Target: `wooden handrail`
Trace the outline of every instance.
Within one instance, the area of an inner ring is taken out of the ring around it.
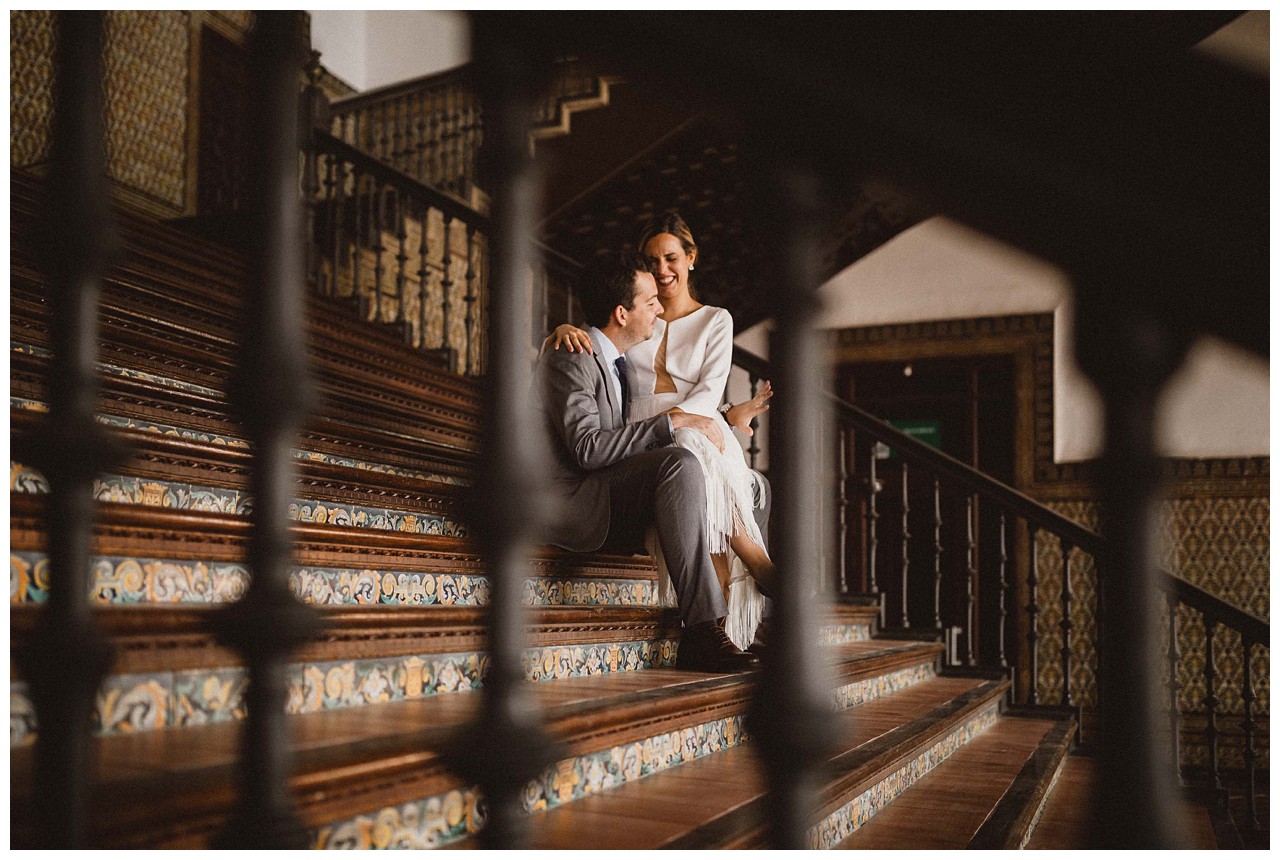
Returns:
[[[464,83],[470,84],[474,75],[472,62],[454,68],[383,86],[334,100],[331,104],[331,110],[334,115],[341,115],[395,99],[406,94],[441,88],[454,84]]]
[[[481,232],[489,232],[491,225],[488,217],[474,209],[457,197],[424,184],[412,176],[399,170],[322,130],[315,130],[313,134],[316,151],[321,154],[335,156],[359,166],[362,173],[372,176],[379,181],[405,191],[449,217],[471,225]]]

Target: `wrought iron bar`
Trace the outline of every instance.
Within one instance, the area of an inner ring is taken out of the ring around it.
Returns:
[[[379,108],[377,114],[379,118],[377,129],[379,135],[375,153],[382,161],[389,161],[390,138],[389,133],[389,121],[390,103],[383,103]]]
[[[1157,401],[1167,380],[1181,362],[1190,341],[1163,323],[1161,313],[1146,303],[1147,292],[1133,286],[1154,273],[1144,269],[1118,274],[1119,260],[1108,258],[1103,274],[1083,271],[1076,284],[1081,294],[1076,330],[1080,363],[1102,393],[1105,406],[1105,448],[1098,472],[1105,538],[1096,559],[1100,573],[1098,706],[1100,738],[1091,824],[1092,846],[1110,848],[1175,848],[1185,844],[1169,765],[1163,760],[1168,748],[1150,728],[1161,723],[1164,709],[1158,683],[1161,661],[1152,593],[1159,582],[1156,558],[1160,468],[1156,448],[1155,418]],[[1125,263],[1142,264],[1125,254]]]
[[[838,449],[838,550],[837,569],[839,580],[839,589],[841,594],[849,594],[850,590],[848,578],[848,521],[850,502],[848,491],[849,478],[848,457],[849,434],[843,425],[836,424],[836,434]]]
[[[909,496],[908,489],[909,485],[908,474],[909,468],[905,459],[902,463],[901,477],[902,489],[902,527],[901,578],[901,621],[903,629],[910,628],[910,623],[908,609],[908,593],[910,560],[909,551],[910,534],[909,529]]]
[[[877,476],[877,457],[876,444],[873,440],[870,449],[868,471],[868,501],[866,517],[867,529],[866,573],[869,593],[877,597],[877,604],[879,608],[879,623],[882,627],[885,622],[885,600],[880,594],[876,575],[878,542],[877,531],[877,522],[880,516],[877,510],[877,502],[880,486]]]
[[[1168,617],[1168,636],[1169,642],[1167,652],[1168,670],[1169,718],[1171,730],[1171,744],[1172,756],[1171,760],[1176,781],[1181,781],[1181,756],[1180,752],[1181,712],[1178,670],[1180,662],[1180,651],[1178,641],[1178,610],[1179,602],[1174,595],[1166,595],[1166,602]]]
[[[1061,703],[1068,706],[1072,704],[1071,691],[1071,663],[1072,659],[1071,640],[1071,633],[1073,626],[1071,615],[1071,603],[1072,599],[1071,580],[1072,569],[1071,560],[1072,544],[1065,538],[1059,537],[1063,563],[1061,597],[1061,609],[1062,617],[1059,624],[1062,640],[1060,652],[1062,673]]]
[[[1008,581],[1007,574],[1007,549],[1006,516],[1002,509],[999,515],[999,538],[998,559],[999,593],[998,658],[999,664],[1002,668],[1009,666],[1006,651],[1006,629],[1008,613],[1007,606]]]
[[[50,582],[48,603],[32,643],[16,655],[30,689],[37,716],[33,795],[36,845],[45,848],[86,848],[88,783],[94,773],[92,739],[95,692],[107,670],[112,649],[92,618],[88,594],[94,509],[93,476],[122,459],[122,448],[93,417],[97,399],[97,312],[101,273],[117,245],[108,210],[101,118],[103,15],[99,12],[57,12],[50,170],[47,175],[47,202],[40,226],[41,261],[48,285],[52,355],[49,371],[49,413],[34,432],[15,441],[14,456],[39,469],[50,485],[47,503]]]
[[[978,587],[977,549],[976,530],[977,524],[976,495],[970,495],[966,501],[966,558],[967,562],[966,593],[966,625],[967,665],[972,666],[976,663],[978,647],[979,625],[977,601]]]
[[[1243,672],[1242,695],[1244,710],[1242,726],[1244,741],[1243,757],[1246,771],[1246,803],[1249,826],[1257,832],[1261,827],[1258,815],[1256,774],[1259,755],[1255,746],[1257,722],[1254,717],[1254,707],[1257,699],[1252,679],[1252,658],[1254,642],[1245,634],[1242,638],[1243,654]]]
[[[777,357],[780,406],[770,424],[770,465],[777,493],[775,541],[778,582],[774,616],[776,640],[765,656],[761,680],[747,719],[751,730],[758,738],[768,782],[770,843],[777,848],[796,849],[805,847],[815,801],[815,772],[829,751],[835,730],[826,701],[829,685],[821,675],[823,664],[816,653],[817,639],[811,616],[812,572],[818,568],[817,517],[812,489],[820,484],[817,459],[812,456],[810,430],[821,422],[819,375],[814,372],[823,359],[809,328],[816,310],[817,266],[817,180],[809,171],[791,167],[781,167],[771,174],[767,187],[775,202],[762,208],[773,221],[768,234],[780,237],[781,250],[771,282],[777,286],[776,328],[771,337],[771,354]]]
[[[1029,524],[1029,566],[1027,582],[1028,590],[1028,603],[1026,607],[1028,618],[1027,636],[1029,678],[1027,702],[1035,705],[1038,701],[1038,676],[1039,672],[1038,659],[1038,619],[1040,611],[1038,604],[1038,596],[1039,572],[1037,542],[1038,528],[1033,524]]]
[[[464,371],[465,375],[471,375],[473,371],[472,351],[473,347],[473,334],[475,303],[477,298],[475,290],[476,270],[476,262],[474,241],[475,235],[474,227],[468,223],[466,229],[467,259],[465,303],[465,354]]]
[[[494,160],[494,218],[491,244],[494,296],[491,306],[493,366],[488,376],[478,473],[470,505],[491,585],[488,627],[489,663],[479,715],[447,749],[446,760],[462,777],[480,784],[490,812],[480,840],[487,848],[512,848],[520,845],[527,822],[521,804],[524,785],[561,754],[561,747],[543,731],[522,662],[524,631],[523,584],[530,571],[528,556],[538,523],[538,491],[542,469],[537,434],[527,433],[531,404],[527,339],[531,323],[531,284],[526,274],[535,264],[529,237],[535,231],[539,184],[526,144],[535,68],[529,49],[499,16],[477,16],[474,43],[490,128]]]
[[[941,560],[943,548],[941,540],[942,519],[941,510],[941,491],[939,479],[935,476],[934,480],[933,507],[933,519],[934,533],[933,537],[934,563],[934,629],[942,630],[941,607],[941,595],[942,575]]]
[[[1207,720],[1205,733],[1208,755],[1209,786],[1213,790],[1221,790],[1222,786],[1219,769],[1219,734],[1217,709],[1220,702],[1216,689],[1218,671],[1216,665],[1215,638],[1218,622],[1206,614],[1201,614],[1205,632],[1205,658],[1204,673],[1206,692],[1204,699]]]
[[[253,524],[248,551],[252,580],[244,598],[217,613],[214,623],[219,641],[240,651],[249,670],[236,805],[218,840],[220,847],[303,848],[308,843],[288,788],[292,758],[285,713],[288,653],[318,630],[314,610],[298,602],[290,591],[288,578],[291,550],[289,504],[295,498],[296,464],[292,452],[302,420],[312,400],[303,339],[305,330],[303,224],[297,177],[297,70],[301,59],[296,12],[258,12],[252,40],[251,73],[259,108],[254,114],[253,139],[259,147],[255,183],[253,273],[244,303],[245,335],[232,385],[232,401],[245,424],[254,454],[252,474]]]
[[[403,169],[402,157],[403,153],[403,134],[402,130],[406,98],[401,97],[390,103],[393,113],[392,126],[392,149],[388,160],[390,164],[398,169]]]

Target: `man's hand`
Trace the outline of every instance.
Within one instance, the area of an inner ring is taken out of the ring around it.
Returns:
[[[724,450],[723,436],[719,424],[715,420],[704,416],[684,412],[677,407],[665,413],[670,416],[673,430],[685,428],[696,430],[704,435],[722,454]]]
[[[748,437],[752,436],[754,432],[750,426],[752,420],[770,408],[767,401],[774,395],[769,381],[765,380],[755,396],[749,400],[731,406],[725,413],[726,419],[729,424],[742,432]]]

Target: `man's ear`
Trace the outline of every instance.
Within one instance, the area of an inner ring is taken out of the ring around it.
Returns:
[[[623,305],[616,305],[613,312],[612,321],[620,327],[625,327],[627,318],[629,312]]]

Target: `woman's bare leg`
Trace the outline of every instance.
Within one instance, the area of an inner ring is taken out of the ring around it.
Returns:
[[[730,539],[730,547],[742,562],[756,582],[759,589],[765,596],[771,597],[775,594],[776,572],[774,565],[765,550],[748,535],[740,522],[735,522],[735,530]]]
[[[728,605],[730,584],[732,575],[729,557],[727,553],[711,553],[711,560],[719,582],[722,588],[727,605]]]

